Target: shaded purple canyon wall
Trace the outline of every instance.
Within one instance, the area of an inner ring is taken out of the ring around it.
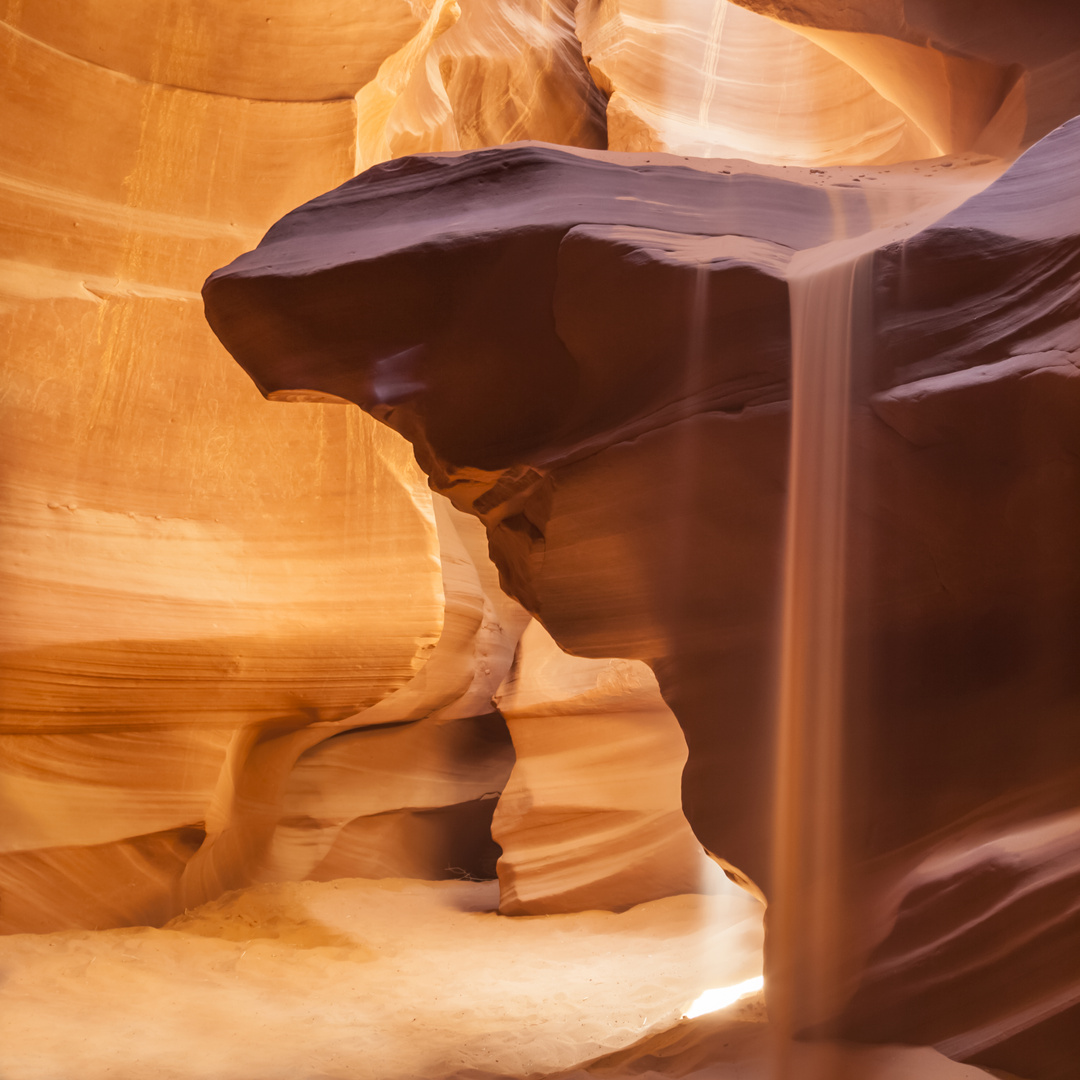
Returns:
[[[572,653],[647,660],[687,737],[683,806],[700,841],[770,894],[780,595],[790,396],[789,262],[800,251],[882,224],[883,206],[850,175],[728,167],[523,146],[471,154],[413,158],[378,167],[283,218],[255,250],[212,276],[203,291],[212,328],[265,393],[307,389],[354,401],[409,438],[433,487],[484,522],[503,585]],[[851,1037],[935,1043],[1004,1067],[1043,1044],[1039,1076],[1068,1076],[1061,1063],[1077,1052],[1071,1029],[1080,855],[1074,831],[1061,824],[1030,843],[1019,839],[1074,810],[1080,773],[1080,663],[1080,388],[1078,323],[1080,126],[1073,121],[1038,144],[988,187],[900,242],[878,235],[854,285],[842,788],[842,896],[853,999],[836,1024]]]

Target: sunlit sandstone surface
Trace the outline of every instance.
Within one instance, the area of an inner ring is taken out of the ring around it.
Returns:
[[[9,1078],[688,1076],[903,1080],[1080,1077],[1080,193],[1080,13],[1069,3],[578,0],[368,0],[202,4],[11,1],[0,5],[3,386],[0,742],[0,1077]],[[679,1023],[696,995],[761,973],[767,996]]]

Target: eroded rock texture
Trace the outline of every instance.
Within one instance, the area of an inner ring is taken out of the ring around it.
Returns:
[[[499,877],[505,913],[614,909],[699,887],[715,869],[701,843],[748,887],[763,889],[800,931],[786,952],[772,949],[769,980],[797,986],[804,1005],[787,1019],[848,1038],[928,1043],[1024,1076],[1068,1080],[1077,1060],[1077,126],[1063,123],[1080,110],[1076,5],[931,1],[369,0],[344,7],[324,2],[0,4],[0,314],[9,340],[3,398],[0,929],[41,931],[161,923],[225,890],[264,883],[224,905],[342,876]],[[778,876],[773,852],[793,356],[817,265],[854,267],[846,323],[853,346],[839,782],[802,793],[802,805],[839,807],[831,938],[815,929],[792,887],[817,853]],[[207,289],[208,313],[229,347],[269,396],[292,404],[267,405],[219,347],[201,320],[198,284],[298,203],[377,166],[288,216]],[[400,437],[341,401],[354,401],[411,441],[435,496]],[[825,967],[837,993],[815,994],[815,966]],[[1050,135],[992,184],[1010,158]]]
[[[537,139],[597,148],[606,146],[603,95],[589,76],[574,29],[574,4],[567,0],[435,0],[425,9],[423,23],[413,37],[383,63],[374,79],[357,93],[357,171],[379,162],[417,152],[479,148],[524,139]]]
[[[259,44],[224,82],[205,76],[214,59],[161,12],[85,5],[8,6],[2,25],[4,260],[0,272],[5,340],[3,482],[3,624],[4,852],[0,859],[5,929],[108,925],[146,919],[163,906],[203,826],[228,745],[241,726],[285,715],[347,716],[409,680],[442,626],[441,585],[429,498],[407,454],[382,431],[340,408],[267,409],[238,382],[203,324],[196,293],[206,265],[246,248],[275,216],[351,172],[355,126],[351,101],[325,101],[326,91],[259,85],[285,41],[268,28],[220,26],[222,48],[232,33]],[[389,583],[402,570],[415,580],[414,604],[404,607]],[[362,504],[369,498],[386,499],[386,525],[374,530]],[[113,18],[130,27],[134,38],[122,39]],[[295,169],[290,155],[300,148],[306,163]]]
[[[567,5],[359,3],[118,4],[82,1],[0,4],[0,149],[0,313],[5,335],[0,508],[0,742],[0,924],[6,931],[162,921],[186,901],[312,862],[294,849],[333,857],[340,872],[393,866],[397,841],[370,845],[363,828],[426,836],[423,863],[435,877],[467,860],[443,834],[463,832],[488,846],[475,857],[491,872],[490,799],[510,766],[505,728],[469,776],[436,795],[423,779],[442,760],[437,752],[414,775],[417,791],[318,812],[298,808],[287,777],[294,759],[352,786],[351,758],[335,727],[297,737],[310,724],[353,717],[394,696],[392,724],[460,706],[434,738],[456,776],[465,747],[499,733],[490,700],[504,669],[476,675],[495,638],[469,556],[460,553],[403,441],[351,407],[314,403],[267,407],[207,330],[197,292],[208,270],[252,246],[275,218],[367,164],[410,150],[472,147],[524,136],[603,146],[603,100],[587,73]],[[432,824],[445,794],[461,825]]]
[[[1080,49],[1080,18],[1074,5],[1064,0],[1043,0],[1029,5],[1003,0],[984,5],[948,0],[860,0],[840,6],[819,0],[734,0],[742,6],[783,21],[855,69],[888,100],[895,102],[944,152],[970,147],[982,140],[987,148],[1015,137],[1028,144],[1080,112],[1080,90],[1074,76]]]
[[[660,2],[656,0],[588,0],[578,6],[578,32],[594,78],[610,95],[606,110],[609,150],[660,151],[706,157],[747,157],[754,161],[797,164],[880,163],[911,160],[933,155],[936,147],[924,131],[854,69],[793,29],[730,3]]]
[[[618,910],[659,897],[701,891],[715,867],[711,867],[680,809],[680,777],[687,753],[677,721],[661,697],[652,671],[640,661],[587,659],[564,654],[538,622],[532,622],[523,634],[513,671],[496,699],[513,739],[517,762],[497,806],[493,833],[503,850],[497,868],[502,889],[499,909],[508,914],[543,914],[601,907]]]
[[[1076,196],[1080,125],[1073,121],[1043,140],[996,180],[961,160],[914,167],[876,191],[883,174],[755,169],[523,146],[466,156],[419,157],[374,169],[281,220],[258,248],[211,277],[204,291],[211,326],[265,393],[306,388],[353,400],[410,438],[433,486],[483,521],[504,585],[573,653],[647,660],[688,741],[682,803],[699,840],[770,894],[775,691],[790,397],[789,281],[809,248],[874,251],[854,276],[852,413],[841,874],[848,1012],[841,1020],[804,1008],[801,1023],[824,1022],[850,1036],[940,1043],[957,1056],[1007,1064],[1025,1039],[1047,1047],[1033,1075],[1062,1076],[1077,1050],[1066,1018],[1078,986],[1070,960],[1078,916],[1068,900],[1072,853],[1002,862],[1009,838],[1074,805],[1080,755],[1076,731],[1080,516]],[[931,1019],[900,1007],[930,955],[939,992],[963,996],[976,968],[987,992]],[[967,902],[963,881],[987,876],[1003,882],[1002,900]],[[1044,961],[1035,975],[1019,942],[1037,942]],[[1064,828],[1054,850],[1075,852],[1076,832]],[[1013,938],[991,932],[1000,918],[1018,927]],[[952,963],[945,943],[966,939]]]

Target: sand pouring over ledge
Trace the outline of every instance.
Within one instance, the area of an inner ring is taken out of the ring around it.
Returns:
[[[0,750],[0,1080],[405,1080],[675,1077],[705,1080],[974,1080],[1079,1080],[1080,1034],[1080,78],[1080,4],[1059,0],[284,0],[0,0]],[[679,1021],[700,994],[729,1007]]]
[[[680,804],[698,841],[781,915],[766,946],[766,986],[797,988],[776,1018],[786,1034],[963,1047],[958,1056],[996,1066],[1024,1060],[1023,1040],[1056,1025],[1042,1077],[1066,1080],[1075,972],[1056,961],[1074,931],[1075,910],[1057,916],[1058,891],[1075,871],[1076,841],[1060,870],[1030,848],[1037,902],[1020,862],[1004,863],[989,840],[1072,806],[1077,730],[1068,720],[1077,678],[1051,625],[1076,617],[1077,561],[1061,548],[1052,588],[1037,549],[1076,534],[1077,472],[1034,463],[1074,452],[1077,379],[1075,188],[1062,180],[1080,153],[1080,123],[1070,120],[1011,163],[963,156],[889,170],[793,169],[516,144],[475,153],[420,156],[376,167],[281,219],[255,249],[214,273],[203,287],[209,325],[264,393],[312,390],[350,399],[410,440],[432,487],[485,532],[501,585],[587,670],[581,690],[558,701],[558,664],[538,660],[522,634],[512,680],[531,670],[543,693],[522,698],[538,732],[553,714],[575,716],[561,740],[613,717],[676,718],[687,748]],[[632,744],[615,735],[590,747],[595,776],[570,781],[565,742],[521,739],[511,693],[507,718],[517,754],[507,790],[537,814],[495,815],[507,914],[624,906],[627,888],[662,888],[659,804],[633,840],[603,840],[604,823],[643,819],[650,767],[673,756],[642,756],[598,806],[595,784]],[[829,506],[823,521],[844,544],[809,545],[814,530],[794,529],[795,591],[812,607],[792,623],[792,641],[824,641],[816,614],[837,627],[824,656],[779,665],[777,620],[786,490],[842,464],[851,458],[849,484],[798,492],[797,504]],[[791,338],[801,325],[794,278],[804,259],[861,252],[860,272],[841,281],[844,303],[803,305],[837,315],[793,379]],[[243,798],[219,835],[229,840],[203,867],[232,873],[263,829]],[[815,383],[851,337],[851,379],[836,379],[818,423],[800,423],[799,387]],[[819,671],[830,691],[796,724],[774,724],[777,671],[789,700],[811,695],[813,680],[789,680],[789,670]],[[591,850],[634,854],[607,874],[574,846],[579,800],[600,811]],[[832,1065],[794,1046],[777,1080],[829,1080]],[[794,437],[808,431],[848,437],[819,469]],[[772,759],[804,755],[818,737],[824,750],[804,785]],[[932,852],[955,841],[975,861],[935,862]],[[1001,510],[1017,497],[1032,507],[1002,528]],[[972,393],[998,395],[989,428]],[[986,927],[1005,922],[1010,944],[986,945]],[[784,857],[769,865],[769,838],[784,826]],[[529,899],[528,873],[561,870]],[[326,737],[365,721],[362,713],[324,727]],[[312,847],[326,827],[314,809],[306,828]],[[805,824],[812,838],[837,837],[816,850],[795,835]],[[819,935],[785,922],[808,911]],[[816,873],[824,887],[812,908],[807,883]],[[987,883],[1004,872],[1005,904]],[[1002,459],[1000,431],[1021,456]],[[1031,934],[1038,940],[1039,977],[1031,969]],[[538,849],[535,829],[558,841]]]

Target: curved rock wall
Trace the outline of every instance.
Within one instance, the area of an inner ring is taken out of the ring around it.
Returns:
[[[651,670],[639,661],[588,659],[566,655],[535,620],[522,636],[514,669],[496,700],[512,737],[517,760],[495,812],[493,835],[504,851],[497,866],[501,887],[500,910],[506,914],[544,914],[602,908],[618,910],[662,896],[703,891],[712,868],[680,809],[680,779],[687,752],[677,720],[662,698]]]
[[[1075,969],[1048,959],[1066,955],[1077,928],[1075,907],[1058,903],[1074,878],[1075,832],[1059,836],[1051,859],[1029,844],[1030,866],[1009,868],[1008,915],[969,902],[967,881],[998,880],[1001,846],[1072,806],[1080,761],[1075,729],[1080,481],[1076,462],[1078,322],[1076,196],[1080,121],[1070,121],[1009,166],[952,158],[899,171],[780,169],[528,146],[413,160],[374,169],[282,220],[256,249],[212,276],[204,289],[211,326],[265,392],[294,382],[356,401],[410,438],[433,484],[484,523],[504,583],[562,644],[585,657],[648,660],[688,742],[682,804],[699,841],[755,883],[799,928],[788,950],[771,953],[769,978],[795,980],[800,996],[793,1024],[838,1027],[849,1037],[935,1042],[992,1064],[1014,1060],[1013,1039],[1048,1032],[1060,1058],[1075,1047],[1061,1032],[1076,989]],[[790,294],[821,263],[862,253],[841,326],[852,351],[846,628],[833,790],[809,772],[795,812],[839,800],[831,909],[843,955],[813,955],[818,929],[804,913],[821,866],[804,859],[795,880],[772,857],[785,780],[776,766],[775,700],[794,350]],[[574,864],[544,846],[590,791],[583,783],[572,807],[558,792],[604,723],[636,739],[633,695],[606,702],[597,731],[560,737],[539,715],[590,712],[573,695],[555,709],[529,696],[545,680],[523,647],[518,682],[503,698],[510,729],[526,754],[514,771],[537,790],[520,793],[512,776],[494,828],[510,842],[500,872],[509,911],[530,900],[548,911],[579,896]],[[944,1013],[905,1008],[932,954],[934,995],[963,994],[973,971],[996,992]],[[841,988],[833,999],[813,991],[826,961]],[[1008,941],[1038,941],[1038,974]],[[1000,918],[1012,928],[1005,937],[981,938]],[[439,306],[446,293],[488,301]],[[292,362],[302,341],[310,347],[302,372]],[[652,810],[638,791],[624,809]],[[657,781],[671,775],[655,750]]]
[[[109,4],[84,2],[0,6],[2,128],[0,306],[8,346],[4,380],[2,647],[3,833],[0,873],[5,929],[111,925],[167,918],[178,874],[223,804],[245,746],[267,728],[349,716],[403,687],[423,668],[444,629],[444,575],[430,496],[404,442],[351,407],[321,404],[266,405],[204,327],[198,288],[209,269],[252,245],[280,214],[352,175],[363,132],[355,99],[423,35],[429,17],[420,4],[390,3]],[[602,141],[602,120],[566,10],[543,6],[508,23],[508,8],[454,7],[454,26],[432,66],[434,85],[444,76],[460,133],[447,145],[443,120],[433,126],[432,147],[527,136]],[[416,90],[394,115],[400,133],[409,127]],[[114,898],[101,895],[102,878],[120,874],[124,884]]]
[[[350,409],[269,407],[235,378],[228,359],[204,328],[197,290],[207,264],[244,249],[280,213],[351,172],[355,126],[353,104],[316,85],[294,93],[281,80],[280,52],[292,29],[243,52],[253,66],[246,71],[230,45],[215,59],[174,11],[83,5],[10,6],[0,27],[3,50],[3,226],[6,242],[0,282],[8,348],[3,407],[3,625],[4,853],[0,858],[5,928],[99,925],[150,918],[197,841],[233,731],[254,721],[284,715],[340,716],[372,702],[410,678],[442,626],[441,586],[429,496],[400,443]],[[414,602],[403,608],[391,581],[402,572],[414,580]],[[98,892],[120,862],[124,888],[107,901]],[[377,527],[365,505],[373,499],[387,510]]]
[[[995,154],[1031,144],[1080,111],[1080,90],[1074,75],[1080,56],[1080,16],[1069,0],[1039,0],[1033,3],[998,0],[990,4],[941,0],[862,0],[838,5],[822,0],[732,0],[743,7],[784,22],[849,65],[923,129],[944,153],[979,147]]]
[[[600,148],[606,145],[603,97],[588,75],[574,31],[574,7],[569,0],[432,0],[415,35],[383,63],[374,79],[357,93],[358,122],[356,172],[383,161],[417,152],[472,149],[529,139]]]
[[[611,94],[607,109],[609,150],[659,151],[692,156],[735,157],[780,164],[884,164],[934,155],[932,139],[852,68],[794,30],[723,0],[707,3],[648,0],[586,0],[578,5],[578,32],[594,78]]]
[[[843,880],[835,884],[850,950],[846,1008],[823,1018],[845,1037],[934,1042],[947,1053],[1049,1080],[1066,1080],[1075,1058],[1075,866],[1077,551],[1077,137],[1079,33],[1073,5],[901,3],[656,3],[634,0],[236,4],[225,8],[10,2],[3,8],[0,314],[9,326],[0,528],[4,529],[2,927],[11,930],[153,922],[246,883],[348,875],[490,876],[497,854],[505,913],[620,907],[701,884],[706,846],[772,896],[773,710],[793,348],[789,292],[805,251],[850,239],[875,253],[857,282],[850,574]],[[205,290],[212,327],[276,405],[263,402],[203,326],[197,290],[208,269],[232,260]],[[994,183],[1006,156],[1052,132]],[[451,505],[429,493],[401,435]],[[479,152],[522,139],[569,145]]]

